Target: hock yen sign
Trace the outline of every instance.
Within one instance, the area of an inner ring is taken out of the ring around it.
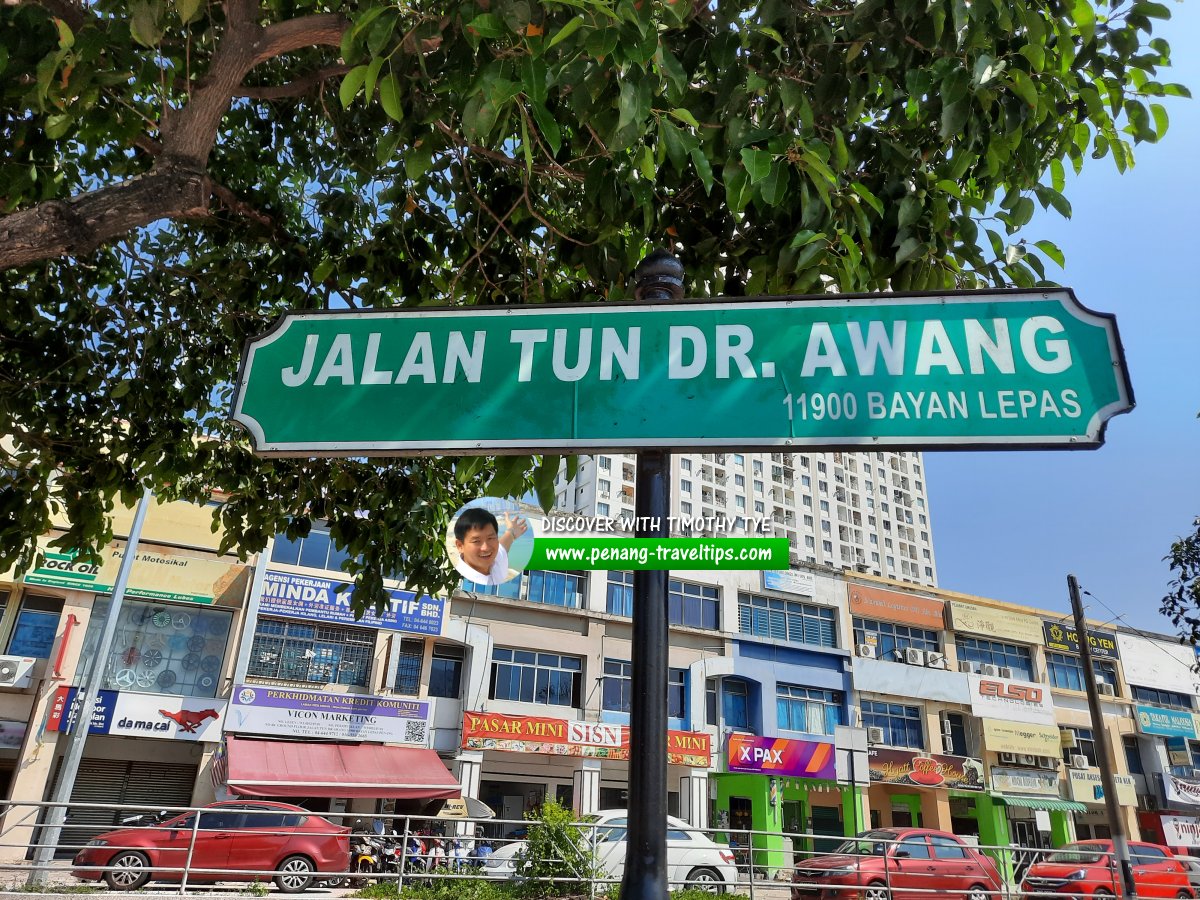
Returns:
[[[856,446],[882,447],[1099,446],[1107,419],[1134,405],[1114,319],[1082,308],[1068,289],[983,293],[728,299],[658,303],[288,314],[246,346],[232,415],[251,434],[257,452],[274,455],[565,452],[650,448]]]

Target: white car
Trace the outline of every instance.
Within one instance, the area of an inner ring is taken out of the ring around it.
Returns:
[[[667,879],[672,887],[687,885],[721,892],[737,883],[738,874],[734,862],[734,855],[727,846],[717,843],[679,819],[667,817]],[[582,821],[587,827],[581,829],[583,840],[590,842],[593,830],[595,834],[597,862],[603,874],[617,882],[622,878],[625,864],[626,848],[627,814],[625,810],[605,810],[585,817]],[[517,841],[499,848],[485,861],[482,872],[485,876],[506,879],[517,878],[518,856],[524,852],[527,842]]]

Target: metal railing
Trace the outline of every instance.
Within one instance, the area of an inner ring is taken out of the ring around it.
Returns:
[[[560,843],[545,845],[538,866],[529,865],[527,831],[540,826],[536,820],[466,819],[400,815],[311,813],[262,801],[249,800],[198,808],[72,803],[51,865],[36,869],[32,861],[41,841],[41,823],[53,802],[0,804],[0,887],[28,882],[48,885],[104,881],[114,890],[133,890],[152,882],[169,882],[182,894],[222,881],[272,883],[283,892],[360,887],[367,883],[430,884],[447,879],[534,880],[558,885],[565,894],[607,895],[619,884],[624,860],[625,820],[612,815],[592,816],[567,826]],[[771,900],[918,900],[924,895],[971,899],[1120,895],[1120,875],[1105,842],[1091,841],[1067,850],[981,845],[936,831],[929,839],[906,828],[880,828],[854,838],[808,833],[719,828],[700,829],[674,822],[668,825],[668,878],[673,888],[693,886]],[[1197,897],[1184,868],[1172,859],[1135,848],[1134,875],[1153,883],[1156,896]],[[134,816],[148,820],[121,824]]]

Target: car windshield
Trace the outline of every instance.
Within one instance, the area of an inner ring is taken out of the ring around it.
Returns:
[[[1067,846],[1049,856],[1048,862],[1059,864],[1095,864],[1105,859],[1108,853],[1107,847],[1102,844],[1076,844]]]
[[[836,848],[835,852],[839,854],[885,856],[890,843],[897,838],[897,833],[893,831],[871,831],[860,834],[856,839],[845,841]]]

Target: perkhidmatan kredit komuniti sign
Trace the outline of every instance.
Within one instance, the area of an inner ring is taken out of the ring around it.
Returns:
[[[237,387],[233,418],[248,430],[258,452],[282,455],[370,453],[478,453],[654,447],[949,446],[1098,446],[1106,419],[1133,406],[1114,318],[1083,309],[1068,289],[947,294],[728,299],[659,304],[604,304],[285,314],[268,333],[247,343]]]

